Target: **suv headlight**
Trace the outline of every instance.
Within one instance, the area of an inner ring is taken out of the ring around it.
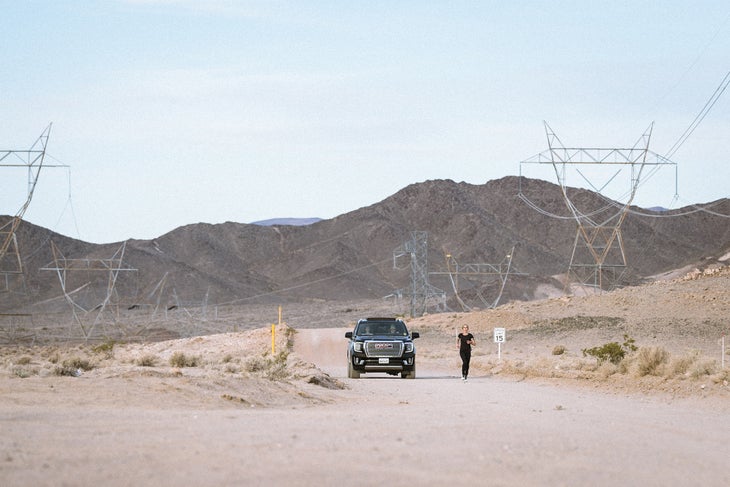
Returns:
[[[413,352],[414,350],[414,344],[411,342],[406,342],[404,347],[404,351],[407,353]]]
[[[354,342],[353,345],[353,350],[356,352],[362,352],[363,350],[363,342]]]

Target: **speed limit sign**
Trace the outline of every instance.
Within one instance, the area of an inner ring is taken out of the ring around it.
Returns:
[[[494,328],[494,342],[497,343],[501,343],[505,342],[506,336],[506,329],[504,328]]]
[[[498,359],[501,360],[501,345],[505,342],[506,338],[506,332],[505,328],[494,328],[494,342],[498,344]]]

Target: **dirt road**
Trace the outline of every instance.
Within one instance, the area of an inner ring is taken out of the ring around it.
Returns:
[[[456,371],[433,363],[419,363],[418,379],[410,380],[375,375],[356,380],[344,378],[344,329],[299,330],[294,351],[342,380],[347,389],[326,391],[312,385],[311,392],[325,399],[325,404],[269,408],[236,405],[213,394],[192,396],[170,379],[151,377],[2,379],[0,386],[0,485],[8,486],[271,485],[552,485],[692,485],[713,486],[730,485],[727,444],[730,439],[730,405],[691,399],[672,400],[658,396],[616,395],[580,388],[476,376],[463,384]]]

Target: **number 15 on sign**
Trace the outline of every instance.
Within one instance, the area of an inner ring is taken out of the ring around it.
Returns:
[[[501,360],[501,345],[506,339],[506,328],[494,328],[494,342],[498,344],[498,359]]]

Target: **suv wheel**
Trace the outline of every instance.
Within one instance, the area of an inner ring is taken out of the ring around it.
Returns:
[[[354,369],[353,365],[351,361],[348,361],[348,378],[356,378],[354,379],[360,378],[360,372]]]
[[[402,372],[401,374],[401,378],[414,379],[416,378],[416,369],[414,364],[412,371],[408,372]]]

